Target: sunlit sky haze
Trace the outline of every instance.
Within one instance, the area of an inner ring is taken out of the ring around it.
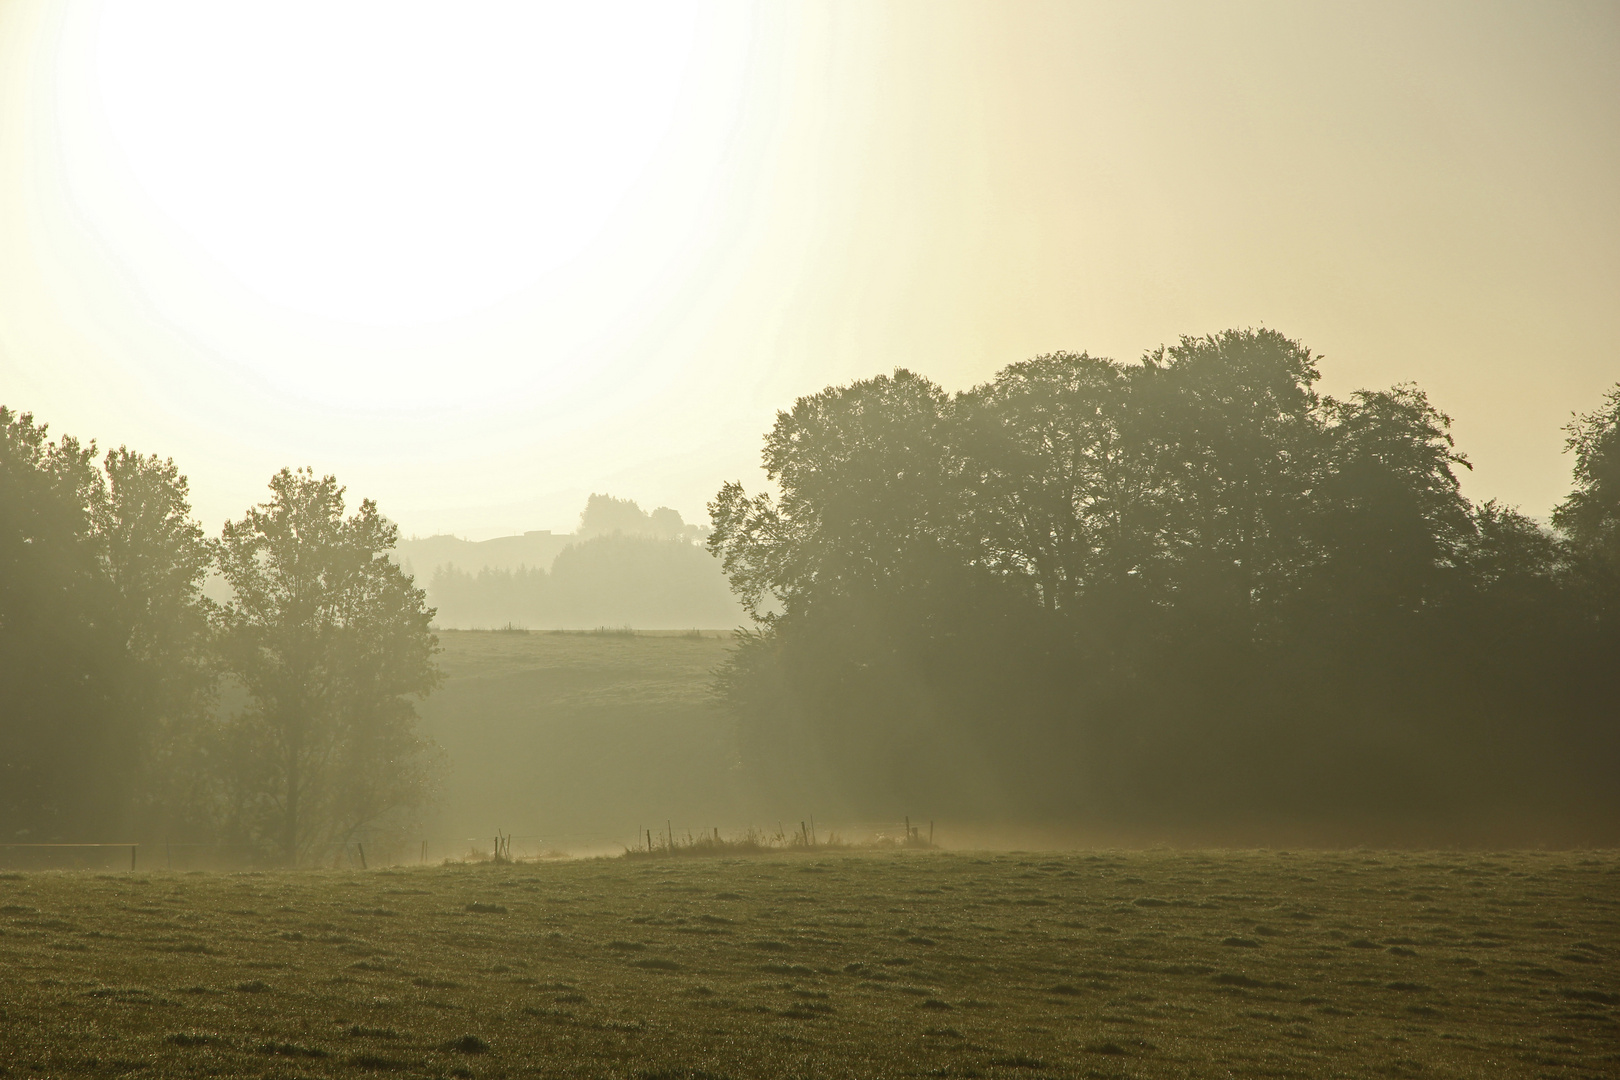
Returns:
[[[1466,489],[1544,515],[1569,487],[1560,426],[1620,377],[1620,4],[602,3],[211,3],[0,0],[0,402],[34,412],[55,430],[175,456],[210,530],[258,500],[276,467],[307,463],[373,498],[410,534],[567,530],[593,489],[675,507],[694,520],[723,479],[757,480],[759,436],[796,395],[904,364],[959,390],[1033,354],[1069,347],[1126,359],[1181,334],[1265,324],[1323,352],[1328,392],[1414,379],[1455,419],[1457,440],[1476,465]]]

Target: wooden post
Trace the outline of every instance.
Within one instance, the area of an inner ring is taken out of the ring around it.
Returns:
[[[363,849],[363,844],[357,842],[357,848],[362,866],[363,870],[367,869],[366,861]]]
[[[666,819],[666,830],[668,850],[673,851],[673,842],[672,825],[670,821]]]
[[[136,868],[136,863],[137,845],[131,844],[131,855],[130,868],[131,872],[134,872]]]
[[[650,829],[645,830],[647,847],[649,854],[652,850]]]
[[[427,843],[425,839],[421,843],[421,853],[420,862],[425,864],[426,860],[426,851]]]
[[[812,814],[809,819],[810,829],[810,842],[812,847],[816,846],[817,842],[816,831],[813,816]]]

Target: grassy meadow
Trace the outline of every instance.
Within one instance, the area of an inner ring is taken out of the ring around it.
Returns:
[[[448,769],[430,833],[445,838],[515,833],[535,844],[613,850],[634,842],[643,827],[660,827],[668,819],[690,827],[729,826],[741,820],[735,778],[736,754],[731,724],[710,698],[711,675],[730,647],[729,636],[719,632],[510,633],[439,630],[445,685],[420,706],[425,731],[446,750]],[[440,855],[462,854],[445,839],[429,848]]]
[[[7,874],[0,878],[0,1074],[7,1076],[563,1076],[686,1079],[765,1076],[1114,1077],[1602,1077],[1620,1074],[1620,855],[1606,854],[1176,853],[972,854],[815,852],[723,859],[602,859],[345,871],[215,874]]]

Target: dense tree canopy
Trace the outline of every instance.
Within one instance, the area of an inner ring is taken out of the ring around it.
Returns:
[[[187,483],[172,461],[120,448],[103,455],[67,436],[51,441],[44,426],[0,406],[0,832],[14,842],[246,839],[264,854],[300,860],[423,799],[433,756],[416,731],[412,696],[430,692],[437,680],[424,597],[387,557],[396,532],[369,501],[344,519],[342,491],[332,478],[285,470],[272,480],[272,499],[210,542],[190,514]],[[203,583],[213,567],[232,588],[233,600],[220,608],[203,597]],[[248,701],[242,710],[222,709],[217,687],[227,672]]]
[[[352,516],[344,517],[344,492],[333,477],[284,469],[270,481],[271,499],[225,527],[216,563],[234,595],[220,615],[224,664],[249,692],[250,704],[230,725],[235,770],[230,786],[237,822],[249,835],[270,841],[288,864],[328,849],[394,812],[422,805],[429,791],[428,748],[416,730],[412,696],[430,693],[439,682],[424,593],[388,558],[398,531],[367,499]]]
[[[775,497],[728,483],[714,500],[711,548],[757,623],[720,679],[752,769],[775,789],[840,787],[849,805],[877,811],[927,804],[955,812],[1175,821],[1273,813],[1465,819],[1530,802],[1553,815],[1616,797],[1620,655],[1613,629],[1614,565],[1618,396],[1571,427],[1578,489],[1556,514],[1557,534],[1496,503],[1474,507],[1461,495],[1449,419],[1412,385],[1333,398],[1317,393],[1318,357],[1279,333],[1263,329],[1184,339],[1130,364],[1063,352],[1009,366],[988,383],[954,396],[907,370],[820,392],[780,414],[763,450]]]
[[[1566,429],[1569,435],[1566,446],[1575,456],[1575,487],[1568,499],[1555,510],[1553,520],[1588,557],[1606,566],[1610,572],[1620,572],[1620,385],[1606,394],[1603,406],[1589,414],[1577,417]]]
[[[106,454],[98,468],[95,449],[66,436],[51,442],[44,426],[0,406],[0,682],[5,698],[0,718],[0,830],[24,839],[103,839],[117,830],[137,829],[188,809],[171,785],[173,761],[190,752],[212,697],[207,657],[207,606],[200,593],[209,550],[189,511],[186,482],[172,462],[119,449]]]

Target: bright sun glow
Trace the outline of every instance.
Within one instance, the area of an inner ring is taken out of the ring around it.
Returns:
[[[220,3],[201,1],[107,6],[94,53],[102,104],[117,144],[150,199],[228,273],[272,304],[341,321],[400,325],[462,315],[497,302],[574,260],[601,234],[669,135],[694,45],[695,11],[686,4],[552,3],[437,5],[398,3]]]

